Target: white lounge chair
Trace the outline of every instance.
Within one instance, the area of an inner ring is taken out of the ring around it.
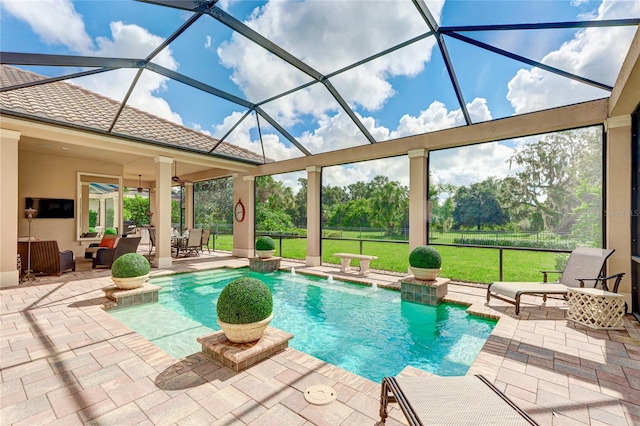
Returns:
[[[495,282],[489,285],[487,292],[487,304],[492,296],[493,297],[515,305],[515,313],[519,315],[520,307],[520,300],[522,295],[542,295],[545,302],[549,294],[566,295],[569,287],[585,287],[585,282],[593,282],[593,288],[600,284],[603,289],[609,291],[607,281],[615,278],[612,292],[617,292],[620,281],[624,273],[615,274],[604,278],[602,274],[605,262],[615,250],[593,248],[577,247],[570,255],[564,271],[541,271],[543,275],[543,282]],[[551,272],[561,274],[557,282],[548,284],[548,276]]]

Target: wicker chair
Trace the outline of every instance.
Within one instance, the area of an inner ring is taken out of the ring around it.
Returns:
[[[120,238],[113,249],[104,248],[97,251],[92,263],[92,270],[100,266],[104,266],[110,268],[114,261],[123,254],[130,253],[135,253],[142,237],[128,237],[126,238]]]
[[[64,272],[69,270],[75,271],[76,266],[74,253],[70,250],[60,251],[58,245],[57,241],[31,241],[31,270],[35,273],[40,273],[59,276]],[[22,260],[22,265],[20,273],[21,278],[28,268],[28,258],[29,242],[18,242],[18,251]]]

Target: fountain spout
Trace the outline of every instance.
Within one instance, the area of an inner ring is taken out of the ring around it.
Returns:
[[[333,276],[331,275],[329,275],[327,279],[327,280],[329,283],[333,283]]]
[[[291,268],[291,273],[292,275],[296,275],[296,272],[294,267]]]

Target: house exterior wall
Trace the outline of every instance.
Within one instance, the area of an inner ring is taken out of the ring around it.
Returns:
[[[25,202],[26,197],[74,199],[76,212],[74,219],[33,219],[31,226],[31,235],[42,240],[57,240],[60,250],[72,250],[78,258],[84,256],[84,251],[88,245],[88,241],[79,242],[76,238],[77,204],[77,172],[83,172],[97,174],[122,175],[123,171],[122,165],[86,160],[82,160],[53,155],[48,155],[26,151],[19,151],[18,162],[18,236],[28,236],[28,222],[24,214]]]

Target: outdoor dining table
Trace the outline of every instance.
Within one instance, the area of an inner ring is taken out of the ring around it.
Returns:
[[[188,237],[186,236],[172,236],[171,238],[172,256],[177,258],[179,255],[179,251],[180,249],[185,247]],[[173,256],[173,248],[175,248],[175,256]]]

